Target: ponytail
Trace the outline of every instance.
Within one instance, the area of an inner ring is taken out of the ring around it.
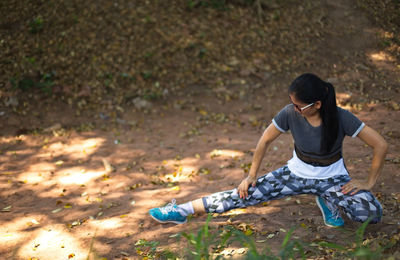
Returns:
[[[331,150],[334,145],[338,135],[338,116],[335,91],[332,84],[325,82],[326,88],[325,86],[326,92],[325,98],[322,101],[322,105],[320,109],[320,113],[322,120],[321,152],[327,153]]]

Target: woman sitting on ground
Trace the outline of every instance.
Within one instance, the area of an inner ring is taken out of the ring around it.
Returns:
[[[150,209],[149,214],[157,221],[163,223],[169,222],[179,224],[186,223],[188,214],[201,213],[221,213],[232,209],[248,207],[267,201],[293,195],[304,194],[316,194],[316,201],[322,213],[325,225],[336,227],[343,226],[344,222],[340,215],[340,208],[352,221],[363,222],[370,220],[372,224],[379,222],[382,215],[382,206],[370,191],[375,184],[381,172],[387,150],[387,144],[383,137],[374,130],[366,125],[350,112],[341,108],[337,107],[335,91],[331,84],[312,74],[303,74],[294,80],[289,88],[289,95],[291,103],[283,108],[273,119],[258,142],[253,158],[249,174],[240,184],[237,188],[212,194],[193,201],[178,205],[173,201],[164,207]],[[343,140],[346,135],[359,138],[373,148],[373,156],[369,174],[366,179],[351,179],[342,158],[342,148]],[[293,157],[284,166],[257,179],[257,173],[268,146],[281,134],[290,130],[294,140]]]

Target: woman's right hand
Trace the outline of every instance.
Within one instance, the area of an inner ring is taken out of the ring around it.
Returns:
[[[253,177],[249,176],[242,180],[242,181],[238,187],[238,191],[240,198],[244,199],[248,197],[248,189],[251,184],[254,188],[256,185],[256,183],[257,179]]]

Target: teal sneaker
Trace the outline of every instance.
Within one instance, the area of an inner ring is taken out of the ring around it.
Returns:
[[[340,227],[344,225],[344,220],[342,219],[338,210],[336,212],[332,212],[327,206],[323,198],[319,197],[316,197],[316,202],[322,213],[325,225],[329,226],[330,227]]]
[[[166,206],[157,208],[150,209],[149,212],[150,216],[155,220],[161,223],[168,223],[183,224],[187,222],[187,217],[182,215],[178,212],[176,202],[173,198],[172,202],[167,204]]]

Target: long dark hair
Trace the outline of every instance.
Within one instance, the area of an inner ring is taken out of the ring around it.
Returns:
[[[310,73],[306,73],[296,78],[289,87],[289,93],[295,95],[296,99],[308,104],[318,101],[321,101],[322,104],[319,112],[322,119],[322,127],[321,150],[322,153],[329,153],[331,150],[337,138],[338,132],[338,116],[335,91],[333,85],[320,79],[318,76]]]

